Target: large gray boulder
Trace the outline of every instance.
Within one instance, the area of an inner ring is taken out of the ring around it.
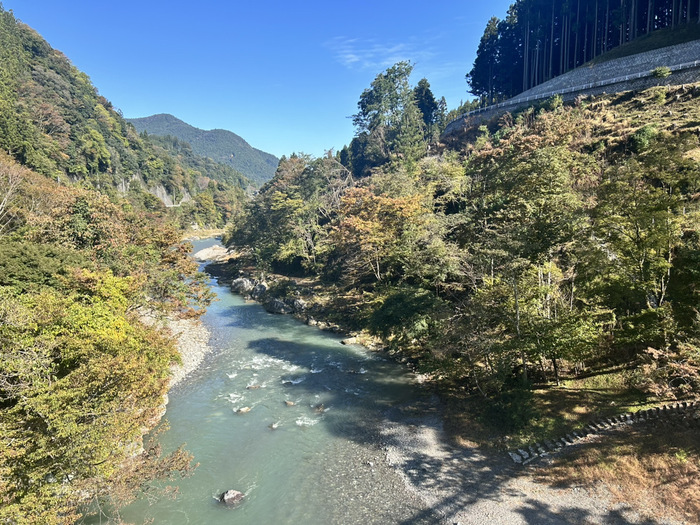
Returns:
[[[260,282],[255,285],[250,293],[250,295],[254,300],[258,300],[263,297],[266,293],[268,289],[267,283]]]
[[[224,504],[228,506],[234,506],[240,504],[244,497],[244,493],[231,489],[226,491],[219,496],[219,501]]]
[[[295,311],[293,312],[301,313],[305,311],[307,307],[307,305],[305,301],[299,298],[287,299],[287,304]]]
[[[280,299],[273,298],[265,302],[263,306],[268,312],[278,314],[291,314],[293,311],[293,309]]]
[[[231,284],[231,291],[238,294],[245,295],[251,293],[255,287],[255,283],[250,279],[243,277],[239,277],[234,280]]]

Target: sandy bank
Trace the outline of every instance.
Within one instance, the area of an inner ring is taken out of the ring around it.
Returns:
[[[172,376],[170,383],[170,389],[180,382],[200,365],[212,348],[208,345],[211,333],[199,319],[179,319],[168,317],[159,317],[152,313],[146,313],[141,316],[141,321],[150,326],[156,325],[168,331],[174,339],[182,363],[171,367]]]

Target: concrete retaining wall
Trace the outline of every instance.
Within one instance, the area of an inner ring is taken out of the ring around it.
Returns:
[[[464,114],[447,125],[441,140],[505,113],[519,110],[559,94],[566,101],[571,101],[582,95],[596,95],[634,90],[641,90],[660,85],[681,85],[700,81],[700,40],[691,42],[592,65],[585,65],[548,81],[504,102]],[[655,78],[652,72],[659,67],[668,67],[673,73],[667,78]]]

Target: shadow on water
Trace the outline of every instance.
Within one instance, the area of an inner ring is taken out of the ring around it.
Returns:
[[[507,500],[512,515],[520,515],[520,522],[534,525],[582,523],[633,524],[650,525],[657,522],[632,520],[626,516],[628,509],[610,509],[602,513],[560,501],[550,504],[535,498],[512,483],[515,478],[527,476],[527,470],[514,465],[504,457],[485,454],[477,449],[461,448],[444,443],[438,403],[435,397],[405,379],[406,370],[380,356],[368,355],[357,348],[341,346],[328,357],[329,348],[273,338],[264,338],[249,342],[248,347],[255,352],[287,361],[309,371],[319,366],[319,359],[326,355],[324,374],[301,373],[287,377],[289,392],[303,393],[302,397],[320,399],[319,405],[309,409],[328,410],[323,419],[330,432],[365,446],[401,449],[402,455],[394,464],[426,500],[427,508],[398,523],[405,524],[445,522],[446,518],[470,509],[478,514],[486,502],[491,502],[491,509],[497,508]],[[426,443],[421,441],[427,435],[437,436],[434,442]],[[347,387],[353,383],[362,395]]]

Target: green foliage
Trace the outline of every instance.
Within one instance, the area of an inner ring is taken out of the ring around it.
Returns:
[[[104,97],[99,95],[87,76],[73,67],[65,56],[52,48],[33,30],[15,20],[11,13],[0,8],[0,147],[18,162],[48,177],[65,182],[75,181],[115,197],[121,193],[136,194],[128,189],[143,185],[148,192],[161,185],[179,202],[186,192],[193,196],[209,183],[202,178],[214,179],[231,185],[231,189],[217,198],[224,205],[233,210],[244,198],[242,186],[247,184],[245,178],[230,168],[197,157],[180,145],[173,145],[169,148],[158,147],[145,137],[140,137]],[[145,199],[137,198],[133,204],[153,207]]]
[[[655,68],[652,72],[652,76],[655,78],[666,78],[672,74],[670,68],[663,66]]]
[[[697,389],[695,353],[700,330],[696,312],[700,288],[700,214],[700,144],[696,133],[683,131],[696,125],[699,116],[692,92],[680,87],[668,99],[675,114],[673,121],[629,98],[591,100],[589,104],[568,108],[555,99],[541,108],[473,131],[474,140],[452,151],[400,162],[387,147],[388,125],[412,114],[409,105],[394,112],[408,69],[397,66],[378,76],[371,88],[363,93],[356,121],[361,131],[337,157],[362,179],[321,177],[331,160],[284,159],[276,177],[253,201],[234,237],[238,247],[251,246],[260,263],[285,271],[282,261],[303,263],[304,271],[325,277],[357,297],[355,308],[337,316],[350,316],[398,350],[428,354],[438,377],[457,377],[472,390],[490,398],[539,382],[559,381],[599,361],[640,368],[635,385],[657,395],[686,395]],[[510,429],[521,428],[533,414],[513,396],[494,401],[494,409]],[[623,124],[635,119],[646,123],[631,134]],[[391,148],[404,147],[408,133]],[[640,97],[654,96],[651,89]]]
[[[328,253],[328,231],[323,227],[328,225],[340,201],[340,195],[352,182],[350,174],[340,163],[331,157],[316,160],[304,155],[293,155],[289,158],[282,158],[274,179],[263,186],[257,196],[246,208],[244,217],[233,227],[228,243],[238,247],[253,247],[257,263],[296,269],[301,272],[315,270]]]
[[[658,132],[657,128],[653,125],[648,124],[640,128],[631,135],[630,140],[630,148],[636,153],[640,153],[648,149],[655,137],[657,136]]]
[[[358,113],[352,116],[357,134],[346,154],[348,158],[345,165],[352,168],[353,173],[357,176],[367,176],[371,169],[393,160],[411,163],[426,155],[426,137],[431,137],[434,130],[433,123],[441,120],[437,105],[426,81],[414,90],[410,89],[409,80],[413,67],[409,62],[399,62],[377,76],[372,83],[370,88],[364,90],[358,103]],[[426,128],[426,119],[432,123]]]
[[[62,279],[67,276],[71,268],[82,268],[89,265],[84,255],[77,251],[54,245],[38,244],[28,242],[13,241],[0,243],[0,286],[11,287],[19,292],[37,291],[43,287],[60,288],[64,285]]]
[[[0,428],[0,467],[2,471],[0,519],[20,522],[67,523],[79,516],[79,506],[92,497],[102,497],[126,480],[120,479],[125,463],[146,460],[132,454],[143,432],[157,416],[162,396],[166,390],[170,364],[177,358],[171,342],[128,316],[130,281],[110,274],[82,271],[71,276],[68,293],[45,289],[38,293],[15,295],[0,287],[0,350],[2,357],[0,368]]]
[[[380,303],[372,312],[367,323],[367,328],[373,333],[381,336],[399,348],[418,341],[426,339],[430,334],[438,329],[438,319],[445,310],[445,304],[430,291],[418,288],[403,286],[391,290],[387,296],[381,299]]]
[[[222,166],[229,167],[253,181],[258,185],[262,185],[273,177],[279,160],[271,154],[263,152],[250,146],[244,139],[229,131],[223,130],[215,130],[205,131],[189,125],[171,115],[165,114],[161,114],[148,117],[127,120],[141,133],[146,132],[152,140],[160,142],[161,137],[171,141],[168,137],[176,137],[180,143],[189,144],[192,152],[201,158],[207,158]]]

